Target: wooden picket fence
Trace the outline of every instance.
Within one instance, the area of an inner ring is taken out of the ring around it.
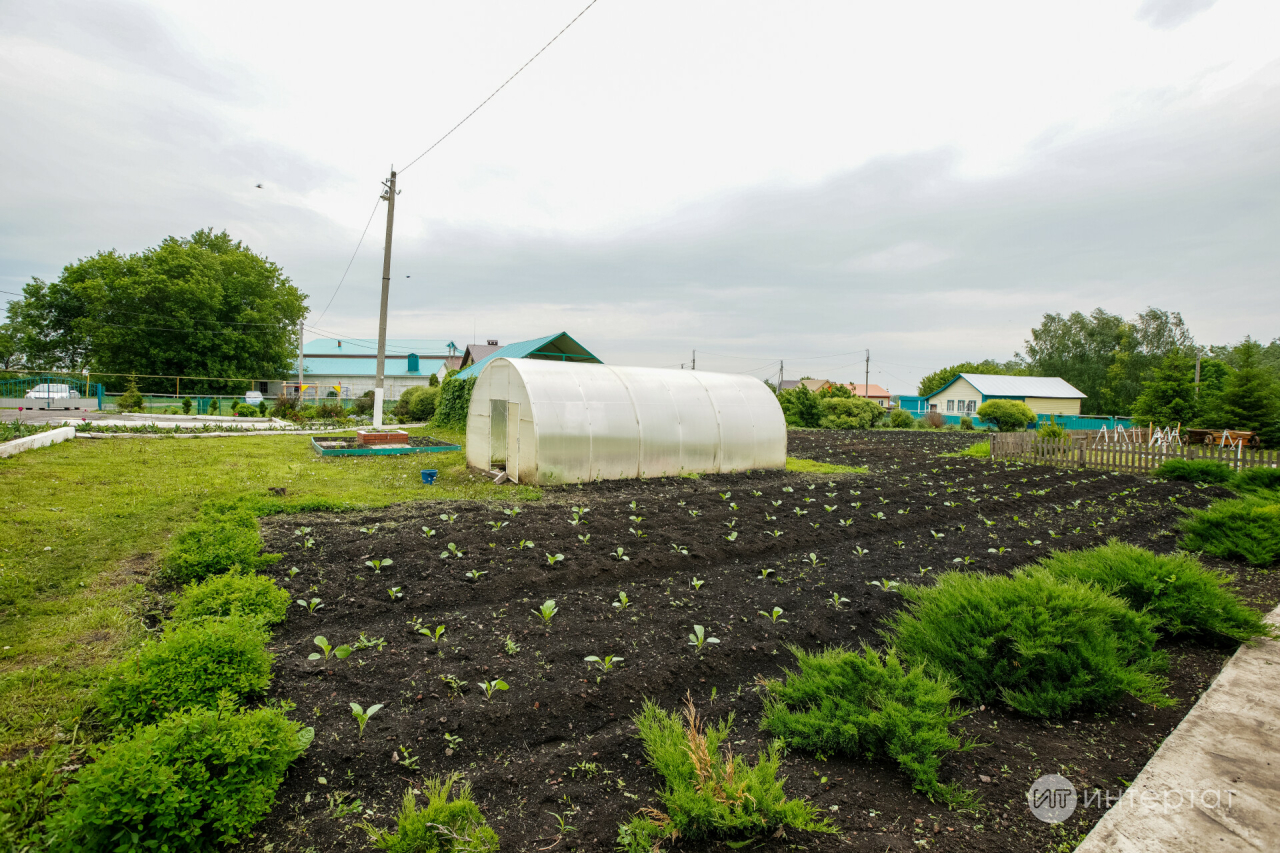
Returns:
[[[1127,473],[1145,474],[1172,459],[1207,460],[1224,463],[1235,470],[1257,467],[1280,467],[1280,450],[1256,450],[1244,447],[1232,448],[1201,444],[1163,447],[1134,445],[1126,446],[1112,445],[1092,446],[1089,438],[1074,435],[1063,439],[1045,439],[1029,433],[997,433],[990,436],[991,455],[993,459],[1066,467],[1087,467]]]

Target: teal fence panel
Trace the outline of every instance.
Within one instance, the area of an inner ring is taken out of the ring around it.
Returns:
[[[1113,430],[1118,426],[1122,426],[1128,429],[1132,427],[1132,420],[1127,417],[1098,415],[1094,416],[1078,415],[1052,415],[1040,414],[1038,418],[1038,424],[1048,424],[1051,420],[1059,426],[1069,430],[1099,430],[1104,427]]]

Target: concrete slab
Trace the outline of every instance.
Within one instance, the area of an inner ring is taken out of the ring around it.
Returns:
[[[1110,808],[1077,849],[1075,853],[1205,853],[1257,853],[1280,850],[1280,640],[1259,640],[1238,650],[1175,731],[1165,741],[1117,803]],[[1272,626],[1280,626],[1279,606],[1266,619]]]
[[[63,427],[6,442],[0,444],[0,458],[13,456],[28,450],[48,446],[75,438],[76,432],[73,427]]]

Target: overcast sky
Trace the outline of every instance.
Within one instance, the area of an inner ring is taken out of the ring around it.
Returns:
[[[1202,343],[1280,336],[1280,6],[1275,0],[1072,0],[1061,2],[680,2],[602,0],[452,137],[402,174],[396,210],[390,336],[514,341],[565,330],[609,363],[677,366],[698,349],[698,368],[771,373],[862,381],[864,348],[871,348],[871,380],[908,394],[921,374],[956,361],[1011,357],[1043,313],[1102,308],[1129,316],[1150,305],[1181,311]],[[106,248],[130,253],[206,226],[225,230],[276,262],[310,298],[310,324],[340,336],[375,336],[385,210],[380,206],[343,287],[333,296],[391,166],[404,167],[464,116],[586,6],[587,0],[466,3],[0,2],[0,291],[16,291],[33,276],[55,279],[63,265]]]

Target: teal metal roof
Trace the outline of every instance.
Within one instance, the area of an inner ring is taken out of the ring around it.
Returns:
[[[304,344],[303,350],[304,356],[319,355],[348,355],[352,356],[371,355],[376,356],[378,345],[377,339],[318,338]],[[459,354],[461,352],[454,342],[446,340],[388,339],[386,345],[386,354],[406,355],[412,353],[425,357]]]
[[[467,379],[478,375],[489,362],[496,358],[527,358],[572,361],[579,363],[594,363],[599,364],[603,362],[565,332],[507,345],[454,376],[460,379]]]
[[[304,378],[312,376],[330,376],[375,377],[377,358],[304,358]],[[389,357],[385,360],[384,377],[424,377],[438,372],[445,362],[439,359],[419,359],[419,371],[411,373],[408,369],[408,358],[402,357]]]

